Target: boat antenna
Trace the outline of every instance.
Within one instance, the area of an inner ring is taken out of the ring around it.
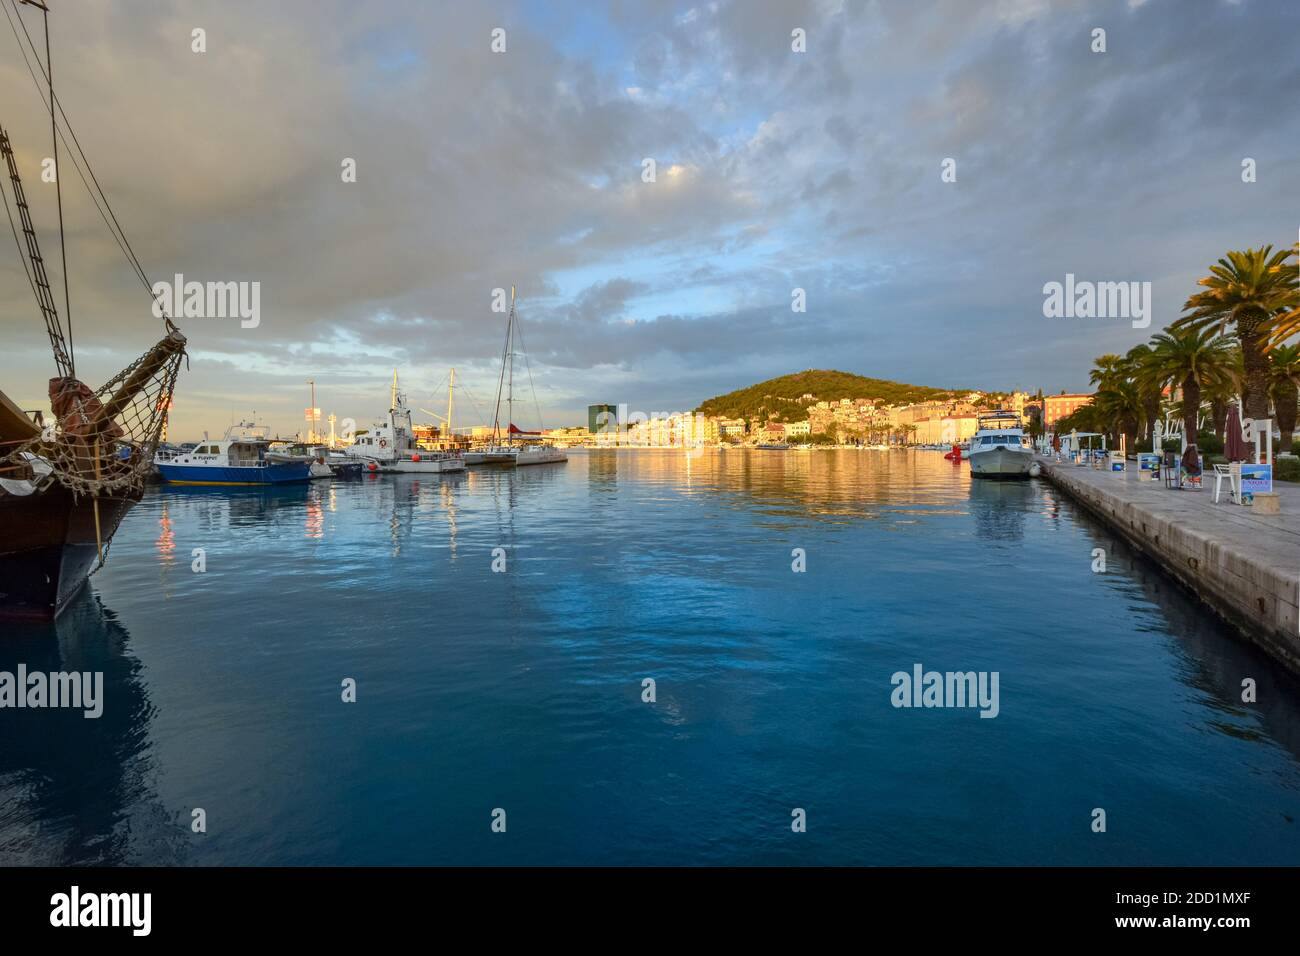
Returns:
[[[41,0],[20,0],[21,4],[34,6],[43,12],[46,53],[46,73],[48,84],[52,142],[60,241],[63,282],[65,297],[65,316],[67,324],[68,354],[71,372],[71,377],[75,377],[75,353],[72,318],[71,314],[64,224],[61,195],[61,179],[58,154],[57,114],[52,71],[52,62],[48,22],[49,7]]]

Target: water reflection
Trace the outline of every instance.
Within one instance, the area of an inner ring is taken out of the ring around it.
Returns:
[[[977,536],[982,539],[1001,541],[1014,541],[1022,539],[1024,535],[1026,517],[1036,496],[1035,480],[1019,481],[982,479],[970,481],[970,506]]]
[[[160,863],[182,862],[188,830],[163,807],[154,789],[150,739],[153,708],[141,677],[141,663],[127,652],[128,634],[116,617],[87,588],[55,623],[15,625],[0,643],[0,669],[14,674],[20,662],[31,672],[103,672],[103,709],[100,718],[86,719],[79,708],[0,709],[0,865],[42,865]]]
[[[115,538],[113,560],[93,582],[133,632],[91,600],[50,629],[0,643],[3,660],[56,669],[99,654],[114,706],[98,724],[75,715],[55,725],[0,711],[0,861],[284,864],[724,862],[1067,863],[1217,862],[1271,862],[1298,849],[1293,796],[1300,792],[1300,692],[1288,678],[1044,482],[979,482],[935,452],[718,452],[590,451],[560,466],[477,470],[461,476],[392,476],[277,493],[150,492]],[[1004,714],[997,721],[899,718],[880,689],[901,658],[1004,670]],[[1149,807],[1138,837],[1106,844],[1060,836],[1061,795],[1094,792],[1103,781],[1111,800]],[[799,778],[831,816],[852,793],[881,812],[844,816],[794,845],[772,830],[762,797]],[[535,835],[486,854],[474,806],[513,792]],[[194,840],[183,817],[198,794],[225,817],[219,837]],[[638,768],[649,763],[675,784],[675,804],[648,797]],[[362,678],[364,719],[337,704],[340,675]],[[1008,615],[993,623],[963,612],[998,588]],[[720,824],[681,817],[723,802],[739,809]],[[659,675],[659,706],[644,707],[636,675]],[[207,574],[190,573],[191,547],[210,547]],[[160,562],[174,558],[170,594],[155,587]],[[1109,573],[1091,574],[1089,551],[1107,549]],[[1259,704],[1240,702],[1242,678],[1257,680]],[[807,549],[808,573],[792,574],[791,548]],[[496,547],[507,549],[508,573],[491,571]],[[960,772],[978,776],[957,795],[948,784]],[[242,626],[208,626],[229,620],[234,594]],[[435,820],[433,831],[399,825],[415,818]]]
[[[1184,658],[1179,680],[1200,694],[1200,703],[1207,708],[1205,724],[1217,732],[1242,739],[1260,741],[1270,737],[1294,757],[1300,760],[1300,680],[1283,670],[1261,650],[1245,640],[1225,638],[1225,629],[1209,608],[1189,600],[1185,591],[1146,559],[1132,553],[1119,541],[1110,546],[1131,559],[1126,579],[1137,584],[1145,598],[1157,607]],[[1255,681],[1255,702],[1242,701],[1244,680]]]

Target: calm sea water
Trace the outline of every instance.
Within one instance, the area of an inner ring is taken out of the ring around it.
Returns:
[[[1300,687],[1045,483],[975,483],[936,452],[711,452],[695,459],[665,451],[574,453],[568,464],[440,478],[388,477],[273,491],[153,489],[118,531],[107,566],[57,626],[5,628],[0,668],[104,671],[106,710],[98,721],[67,711],[0,711],[0,862],[218,864],[1296,864],[1300,852]],[[1000,715],[982,720],[974,709],[894,709],[890,675],[919,663],[930,669],[999,672]],[[1258,704],[1239,701],[1243,677],[1258,681]],[[208,833],[190,832],[192,808],[206,810]],[[807,833],[791,832],[792,808],[807,811]],[[357,680],[357,703],[341,702],[342,679]],[[1107,573],[1092,573],[1093,548],[1107,549]],[[493,808],[506,810],[507,833],[490,832]],[[1092,833],[1092,810],[1106,810],[1107,833]],[[656,680],[657,702],[641,701],[645,677]],[[193,548],[206,549],[206,572],[192,571]],[[805,551],[807,572],[792,572],[792,549]],[[493,549],[505,549],[507,571],[492,572]]]

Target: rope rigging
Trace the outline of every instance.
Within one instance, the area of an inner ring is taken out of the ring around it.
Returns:
[[[0,446],[0,479],[5,479],[5,493],[28,495],[58,483],[78,495],[135,495],[141,490],[164,431],[187,340],[164,313],[164,338],[95,391],[76,378],[66,259],[63,254],[64,318],[61,322],[7,130],[0,126],[0,143],[14,200],[12,208],[2,183],[0,190],[24,272],[42,313],[58,373],[49,383],[49,397],[55,420],[36,435]],[[152,296],[152,288],[53,89],[52,71],[43,64],[19,11],[17,0],[0,0],[2,8],[39,95],[40,84],[26,49],[30,47],[49,87],[49,108],[55,155],[55,184],[59,184],[58,143],[61,138],[100,216],[139,279]],[[64,243],[61,189],[58,198],[60,245]],[[48,8],[33,0],[21,0],[42,9],[48,17]],[[46,26],[46,60],[49,64],[48,19]],[[68,135],[64,135],[56,117],[61,116]],[[96,500],[96,534],[99,538],[98,505]],[[28,44],[24,48],[18,25]]]

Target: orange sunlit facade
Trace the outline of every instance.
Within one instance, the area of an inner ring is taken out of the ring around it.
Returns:
[[[1094,397],[1090,394],[1059,394],[1044,396],[1044,424],[1049,427],[1058,420],[1072,413],[1082,406],[1090,403]]]

